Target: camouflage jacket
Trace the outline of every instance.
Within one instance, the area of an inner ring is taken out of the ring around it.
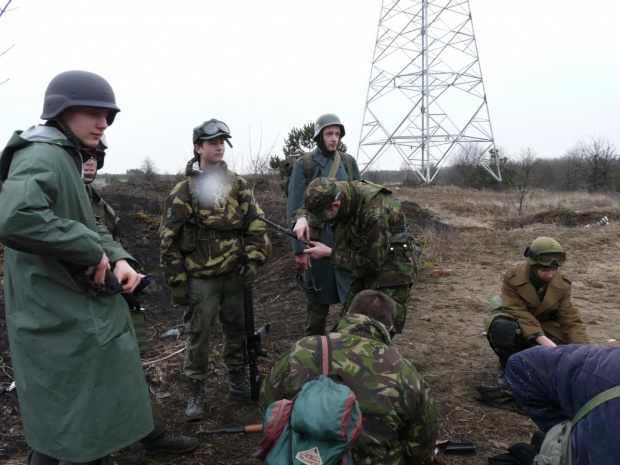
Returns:
[[[328,334],[332,360],[332,372],[339,374],[356,395],[363,417],[363,428],[353,450],[355,464],[421,464],[426,462],[432,454],[438,431],[436,406],[430,394],[428,385],[411,364],[389,345],[389,334],[383,325],[363,315],[356,314],[345,317],[338,324],[335,332]],[[303,384],[320,375],[316,335],[300,340],[277,361],[262,386],[260,400],[263,412],[274,400],[291,399],[300,391]]]
[[[333,266],[350,272],[355,279],[363,279],[365,288],[372,289],[397,286],[412,283],[414,279],[413,239],[408,233],[406,219],[401,210],[400,201],[392,195],[391,191],[380,185],[364,180],[350,182],[342,182],[341,190],[342,206],[331,228],[335,239],[330,260]],[[303,207],[296,212],[295,219],[309,214]]]
[[[106,203],[100,196],[92,184],[86,184],[85,186],[97,223],[105,226],[112,235],[114,240],[122,245],[122,231],[119,217],[109,204]]]
[[[265,224],[257,218],[264,213],[255,200],[251,189],[246,180],[226,168],[226,164],[222,161],[221,169],[205,172],[199,171],[197,165],[189,162],[186,170],[187,178],[174,187],[167,201],[164,215],[159,232],[161,243],[161,263],[169,285],[174,286],[187,282],[187,275],[198,277],[209,277],[221,275],[240,270],[247,258],[262,266],[270,256],[271,246],[265,230]]]

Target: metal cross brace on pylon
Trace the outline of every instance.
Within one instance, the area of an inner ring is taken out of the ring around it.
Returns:
[[[422,183],[431,183],[450,155],[459,150],[466,151],[496,179],[500,182],[499,160],[495,146],[468,1],[442,0],[383,0],[360,138],[357,161],[363,173],[372,169],[378,169],[378,159],[385,159],[385,166],[405,162]]]

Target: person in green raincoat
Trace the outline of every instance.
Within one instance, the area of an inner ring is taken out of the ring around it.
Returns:
[[[0,195],[0,240],[5,246],[5,272],[4,285],[7,329],[19,401],[27,443],[32,448],[28,464],[88,463],[107,464],[109,454],[148,435],[154,428],[147,389],[135,336],[125,302],[119,292],[131,293],[139,282],[139,276],[129,264],[134,260],[111,236],[103,225],[97,225],[82,180],[82,150],[95,147],[119,111],[111,85],[98,75],[82,71],[68,71],[58,75],[48,84],[42,117],[46,124],[15,132],[0,155],[0,180],[4,181]]]

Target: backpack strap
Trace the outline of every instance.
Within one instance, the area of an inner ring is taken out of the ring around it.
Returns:
[[[332,356],[329,337],[319,335],[317,338],[317,345],[319,360],[319,367],[322,375],[326,376],[330,373],[332,364]]]
[[[346,153],[344,153],[345,165],[345,169],[349,177],[349,181],[352,182],[354,181],[353,175],[352,160],[352,156]]]
[[[332,165],[329,172],[327,177],[330,178],[334,178],[339,167],[341,159],[340,153],[337,150],[334,155]]]
[[[603,403],[620,396],[620,386],[616,386],[600,393],[591,399],[579,410],[575,416],[572,421],[572,427],[574,428],[578,421],[588,414],[592,410]]]
[[[314,161],[312,152],[308,152],[303,155],[304,162],[303,160],[303,168],[304,174],[306,181],[307,186],[312,180],[314,172]]]
[[[195,176],[187,176],[187,184],[192,210],[195,216],[196,226],[198,229],[202,229],[199,219],[199,208],[198,201],[199,189],[199,185]]]

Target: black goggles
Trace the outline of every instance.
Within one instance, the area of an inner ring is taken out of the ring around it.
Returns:
[[[215,120],[208,122],[203,126],[202,131],[205,135],[209,136],[213,136],[220,133],[230,135],[230,131],[227,125],[220,121]]]
[[[524,256],[530,258],[534,259],[537,263],[543,266],[559,266],[563,265],[566,259],[566,255],[565,252],[559,252],[555,251],[547,252],[536,253],[530,249],[529,245],[524,252]]]

